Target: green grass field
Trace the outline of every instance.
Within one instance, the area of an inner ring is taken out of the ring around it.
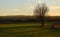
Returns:
[[[39,23],[35,23],[37,22],[33,23],[19,23],[7,24],[0,24],[0,37],[60,37],[60,29],[56,29],[48,28],[43,28],[39,27],[42,25]]]

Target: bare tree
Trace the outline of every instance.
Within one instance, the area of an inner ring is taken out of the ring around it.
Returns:
[[[45,3],[41,4],[38,4],[35,10],[34,11],[35,16],[40,19],[42,27],[44,26],[44,19],[46,12],[47,14],[48,8]]]

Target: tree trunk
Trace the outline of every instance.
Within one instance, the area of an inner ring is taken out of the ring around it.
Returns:
[[[40,16],[42,17],[40,18],[42,27],[44,27],[44,16]]]

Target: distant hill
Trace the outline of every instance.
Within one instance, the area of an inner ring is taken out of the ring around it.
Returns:
[[[14,20],[17,19],[15,20],[20,19],[39,19],[35,16],[25,16],[21,15],[23,16],[0,16],[0,20],[7,19],[8,20],[9,19]],[[45,19],[48,20],[60,20],[60,16],[45,16]]]
[[[33,22],[31,21],[35,22],[40,21],[39,18],[38,18],[35,16],[0,16],[0,23],[1,23],[5,22],[3,23],[10,22],[30,22],[28,21]],[[60,21],[60,16],[45,16],[45,20],[48,21]]]

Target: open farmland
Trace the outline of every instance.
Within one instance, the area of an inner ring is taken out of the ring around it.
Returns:
[[[58,26],[56,27],[60,26],[59,24],[60,24],[60,18],[58,17],[46,17],[44,23],[45,21],[45,24],[43,28],[41,26],[41,22],[40,24],[41,21],[37,18],[33,16],[17,16],[19,17],[15,16],[4,16],[2,17],[1,15],[0,20],[0,37],[60,37],[60,28],[59,30],[60,27],[58,28],[53,28],[55,27]],[[53,26],[54,26],[54,27],[53,27]]]
[[[60,29],[50,28],[41,28],[41,24],[36,22],[34,23],[19,23],[7,24],[0,24],[0,37],[60,37]]]

